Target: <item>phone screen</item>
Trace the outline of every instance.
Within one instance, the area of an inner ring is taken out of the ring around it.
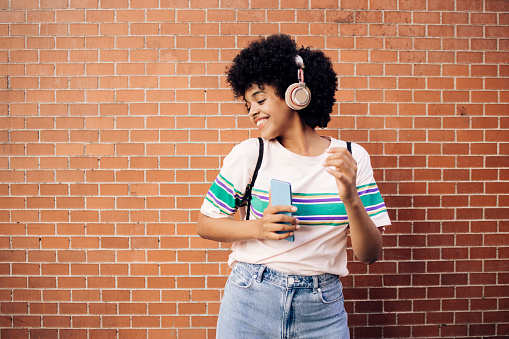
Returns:
[[[292,205],[292,197],[291,184],[287,182],[275,179],[271,179],[270,186],[271,184],[271,203],[273,206],[280,205]],[[285,239],[289,241],[294,241],[294,235]],[[292,212],[279,212],[287,215],[292,216]],[[285,233],[288,231],[280,231],[276,233]]]

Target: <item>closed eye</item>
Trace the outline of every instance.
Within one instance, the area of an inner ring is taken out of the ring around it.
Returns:
[[[246,101],[245,106],[247,111],[249,114],[250,109],[251,109],[250,105],[246,104],[248,103]],[[266,100],[267,99],[263,99],[259,101],[257,101],[257,103],[258,105],[262,105]]]

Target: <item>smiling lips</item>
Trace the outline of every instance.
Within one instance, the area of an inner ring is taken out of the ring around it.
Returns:
[[[268,118],[262,118],[256,121],[256,122],[258,130],[262,129],[264,125],[265,125],[268,120]]]

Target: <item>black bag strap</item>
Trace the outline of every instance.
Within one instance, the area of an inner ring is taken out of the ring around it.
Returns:
[[[349,141],[347,141],[347,149],[353,156],[351,142]],[[347,228],[350,228],[348,223]]]
[[[263,140],[260,136],[258,139],[259,143],[259,153],[257,162],[254,173],[253,174],[251,182],[248,186],[245,194],[242,203],[247,200],[247,209],[246,220],[249,220],[250,215],[251,201],[252,189],[255,183],[258,173],[260,167],[263,159],[264,147]]]

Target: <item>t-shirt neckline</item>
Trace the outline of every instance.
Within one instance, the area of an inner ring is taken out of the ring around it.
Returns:
[[[316,156],[306,156],[298,154],[295,153],[287,149],[282,145],[280,143],[277,139],[277,138],[272,139],[272,140],[277,148],[283,152],[287,155],[293,158],[303,161],[315,161],[320,160],[325,157],[329,155],[326,151],[321,154]],[[320,136],[330,141],[330,143],[329,147],[333,147],[333,144],[335,139],[331,137],[327,136]]]

